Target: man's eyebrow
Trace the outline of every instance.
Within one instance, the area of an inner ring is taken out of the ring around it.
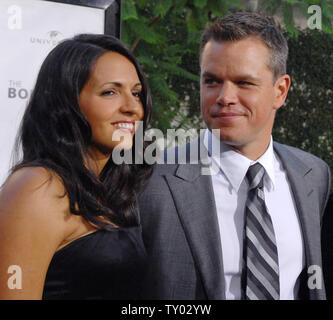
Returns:
[[[250,74],[240,74],[233,77],[239,81],[240,80],[249,80],[255,82],[260,82],[260,79]],[[220,81],[224,81],[222,79],[213,73],[209,72],[205,72],[202,74],[202,78],[207,78],[216,80]]]
[[[221,81],[221,79],[216,75],[210,72],[206,72],[208,71],[204,72],[202,75],[202,78],[208,78]]]
[[[241,74],[236,77],[240,79],[249,80],[255,82],[260,82],[260,78],[255,77],[255,76],[248,74]]]

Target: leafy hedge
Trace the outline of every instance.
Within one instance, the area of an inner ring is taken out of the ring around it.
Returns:
[[[278,111],[273,132],[274,139],[280,142],[297,147],[316,155],[326,161],[333,172],[333,36],[317,31],[299,33],[298,39],[294,38],[288,38],[289,47],[288,72],[291,76],[292,82],[291,87],[285,105]]]

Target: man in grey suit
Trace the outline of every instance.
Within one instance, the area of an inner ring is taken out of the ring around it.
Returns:
[[[256,14],[242,12],[218,19],[204,31],[201,39],[200,54],[201,80],[201,112],[208,129],[196,140],[177,149],[178,163],[170,164],[171,159],[166,155],[167,164],[157,165],[155,172],[139,197],[139,202],[144,241],[146,245],[149,259],[144,297],[151,299],[325,299],[325,291],[321,271],[322,261],[320,245],[321,221],[330,190],[330,174],[328,166],[320,159],[301,150],[274,142],[271,134],[276,112],[284,103],[290,84],[290,78],[286,73],[288,47],[285,38],[269,19]],[[180,154],[185,155],[185,163],[180,163]],[[190,150],[200,150],[196,157]],[[214,146],[218,147],[219,152],[214,152]]]

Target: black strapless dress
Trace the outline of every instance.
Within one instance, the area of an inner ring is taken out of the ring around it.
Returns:
[[[143,279],[143,275],[146,264],[146,252],[143,243],[141,233],[141,227],[131,227],[129,228],[120,228],[107,230],[101,229],[81,237],[73,241],[66,246],[56,252],[53,257],[47,272],[43,295],[43,299],[73,299],[77,300],[90,299],[131,300],[140,299],[141,288]]]

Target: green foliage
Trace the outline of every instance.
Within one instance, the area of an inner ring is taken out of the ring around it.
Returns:
[[[293,16],[293,7],[290,1],[295,1],[293,0],[288,0],[288,3],[284,4],[282,8],[283,16],[286,29],[288,30],[291,35],[298,35],[298,32],[295,26]]]
[[[171,7],[173,3],[173,1],[171,0],[157,0],[155,5],[152,11],[154,17],[155,16],[161,15],[161,17],[164,17],[167,13]]]
[[[123,12],[122,19],[123,21],[130,20],[132,19],[137,20],[138,18],[136,7],[133,1],[129,0],[125,0],[127,1],[123,1],[122,8]]]
[[[207,4],[207,0],[194,0],[194,6],[200,9],[203,9]]]
[[[318,156],[326,161],[330,166],[333,172],[333,71],[333,36],[328,34],[316,31],[299,32],[298,39],[292,38],[288,39],[289,48],[290,52],[288,62],[288,73],[291,77],[292,83],[285,105],[278,111],[273,132],[274,137],[277,141],[300,148]]]

